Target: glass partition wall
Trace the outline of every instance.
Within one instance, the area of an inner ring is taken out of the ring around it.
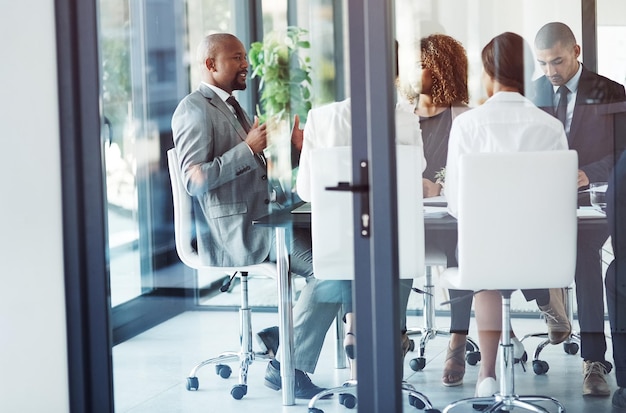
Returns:
[[[310,46],[300,51],[310,63],[312,108],[355,95],[350,89],[352,76],[375,76],[366,67],[350,67],[350,2],[346,0],[283,1],[189,0],[98,0],[99,54],[100,59],[103,167],[107,202],[107,259],[114,344],[118,344],[182,312],[203,309],[233,311],[239,304],[239,293],[219,294],[224,277],[191,270],[179,262],[174,245],[172,200],[165,152],[172,147],[171,116],[178,102],[198,85],[199,78],[195,62],[195,47],[204,35],[214,32],[230,32],[238,36],[247,48],[293,26],[303,29]],[[515,31],[532,44],[536,30],[548,21],[563,21],[571,27],[582,46],[584,62],[586,37],[583,32],[582,0],[560,0],[547,3],[542,0],[520,0],[503,2],[496,0],[395,0],[393,28],[396,40],[400,81],[415,87],[419,84],[419,38],[432,33],[448,34],[461,42],[467,51],[469,62],[470,107],[479,105],[487,98],[481,80],[480,50],[491,38],[505,31]],[[625,82],[623,35],[625,13],[614,12],[623,8],[620,1],[598,0],[597,67],[599,72],[621,83]],[[289,122],[280,126],[270,158],[270,175],[284,192],[287,205],[299,201],[294,180],[298,169],[298,157],[293,154],[286,138],[292,126]],[[276,311],[277,293],[274,280],[251,280],[251,305],[255,310]],[[248,90],[239,92],[238,98],[249,115],[265,111],[260,102],[259,79],[248,76]],[[409,310],[419,313],[422,306],[421,297],[410,297]],[[120,401],[115,394],[116,406],[128,406],[128,400]],[[293,281],[297,291],[304,281],[297,278]],[[188,373],[186,365],[181,367],[180,379]],[[155,362],[167,357],[163,354],[155,354]],[[524,302],[518,302],[518,309],[528,310]],[[393,90],[394,99],[403,99]],[[217,326],[213,334],[221,334]],[[142,400],[132,401],[140,406]]]

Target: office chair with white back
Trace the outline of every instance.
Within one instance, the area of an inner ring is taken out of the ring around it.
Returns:
[[[222,293],[227,291],[236,274],[240,274],[241,288],[240,323],[240,347],[238,351],[230,351],[222,353],[216,357],[205,360],[193,367],[186,382],[187,390],[197,390],[199,386],[199,381],[196,374],[201,367],[215,363],[217,375],[227,379],[232,371],[230,367],[222,363],[239,361],[239,383],[230,390],[233,398],[240,399],[247,394],[247,381],[248,367],[256,358],[269,359],[269,354],[252,351],[251,311],[248,304],[248,277],[255,275],[276,278],[276,264],[267,262],[255,265],[236,267],[210,267],[202,264],[197,251],[193,246],[194,230],[195,226],[192,213],[192,198],[187,192],[183,183],[180,167],[175,149],[171,149],[167,152],[173,199],[176,249],[179,257],[184,264],[193,269],[213,270],[221,275],[227,275],[230,281],[221,288]]]
[[[485,412],[506,411],[516,408],[537,412],[548,412],[534,402],[552,402],[561,413],[566,410],[558,400],[547,396],[520,396],[515,393],[513,367],[513,345],[510,338],[510,295],[516,289],[558,288],[568,286],[573,281],[576,259],[577,209],[577,156],[576,151],[558,151],[466,154],[461,157],[459,165],[458,218],[458,268],[447,269],[441,277],[447,288],[471,290],[499,290],[502,296],[502,326],[500,354],[500,390],[491,397],[478,397],[460,400],[447,406],[444,411],[469,411],[467,405],[487,405]],[[498,179],[493,179],[496,170]]]
[[[354,279],[354,260],[353,196],[351,192],[329,190],[325,188],[351,184],[352,178],[352,155],[350,146],[314,149],[311,153],[311,223],[314,273],[317,279]],[[399,258],[400,278],[412,279],[424,275],[424,237],[421,170],[422,156],[420,149],[413,146],[397,146],[398,214],[399,230]],[[349,408],[356,406],[356,380],[350,380],[342,386],[324,391],[315,396],[308,405],[310,413],[318,413],[322,411],[314,406],[320,399],[329,394],[339,394],[339,402]],[[409,403],[418,408],[432,409],[432,405],[426,396],[407,383],[403,383],[403,389],[409,393]]]

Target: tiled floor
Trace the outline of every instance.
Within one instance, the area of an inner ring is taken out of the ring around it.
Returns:
[[[185,386],[187,374],[197,362],[226,350],[235,350],[238,342],[238,312],[192,311],[181,315],[115,347],[113,352],[115,401],[116,413],[132,413],[221,412],[289,413],[308,412],[306,400],[297,400],[295,406],[282,406],[281,394],[262,385],[266,362],[260,359],[250,367],[248,394],[241,400],[234,400],[230,395],[230,389],[238,381],[235,373],[228,379],[218,378],[212,365],[199,370],[199,391],[188,392]],[[535,376],[529,362],[526,373],[518,366],[515,370],[516,389],[519,394],[546,394],[560,400],[566,407],[568,413],[596,413],[613,412],[609,398],[585,398],[581,396],[582,370],[580,357],[565,354],[560,345],[544,349],[541,357],[551,365],[547,375]],[[422,372],[412,372],[408,363],[417,353],[408,353],[405,362],[405,379],[428,397],[436,409],[442,409],[450,402],[473,395],[478,366],[468,366],[464,385],[456,388],[445,388],[440,383],[441,371],[445,355],[446,337],[438,337],[427,345],[427,366]],[[328,334],[317,372],[311,377],[316,384],[327,387],[341,384],[348,376],[348,369],[334,369],[333,331]],[[518,336],[541,329],[543,322],[537,319],[520,318],[512,321]],[[253,313],[253,331],[278,323],[277,313]],[[358,405],[353,411],[339,405],[336,397],[322,402],[317,406],[327,413],[358,411]],[[525,342],[527,351],[532,355],[537,339],[530,339]],[[421,317],[409,317],[409,325],[417,326],[421,325]],[[441,327],[450,323],[445,316],[436,320]],[[419,412],[406,402],[404,412]],[[608,376],[610,385],[615,389],[615,379],[613,374]],[[610,349],[607,358],[612,358]],[[552,406],[544,405],[552,411]],[[464,411],[473,411],[469,407]]]

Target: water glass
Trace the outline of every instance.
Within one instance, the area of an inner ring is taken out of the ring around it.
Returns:
[[[595,208],[604,212],[606,208],[606,198],[607,182],[594,182],[589,184],[590,199],[591,205]]]

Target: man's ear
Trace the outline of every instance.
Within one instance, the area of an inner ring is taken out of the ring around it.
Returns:
[[[213,59],[209,57],[205,61],[205,66],[207,70],[211,72],[216,70],[215,69],[214,59]]]

